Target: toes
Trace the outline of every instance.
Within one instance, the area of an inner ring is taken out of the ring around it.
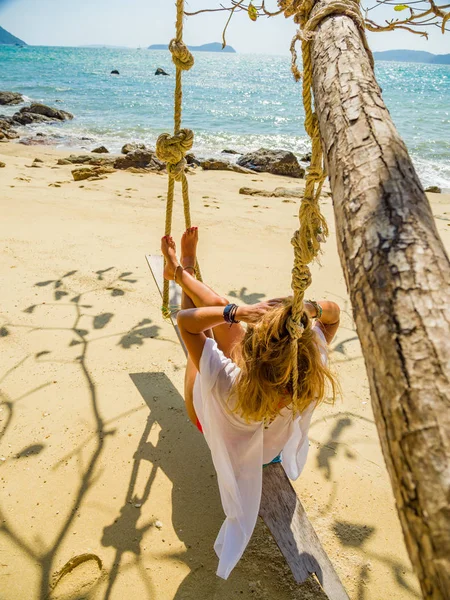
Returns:
[[[163,236],[161,240],[161,246],[172,248],[175,248],[175,243],[172,237],[170,236]]]

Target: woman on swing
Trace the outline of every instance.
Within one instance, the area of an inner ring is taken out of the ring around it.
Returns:
[[[330,383],[334,398],[336,387],[335,381],[327,366],[327,344],[331,342],[339,326],[340,308],[331,301],[305,302],[300,327],[304,328],[301,337],[296,341],[298,370],[297,395],[294,402],[292,380],[293,375],[292,342],[287,326],[291,314],[292,298],[279,298],[253,305],[235,306],[194,277],[199,229],[191,227],[182,235],[180,262],[177,258],[175,243],[169,235],[162,238],[161,249],[166,261],[164,276],[182,287],[182,308],[177,317],[179,329],[188,352],[185,380],[185,402],[189,418],[203,433],[210,449],[217,474],[222,504],[226,517],[215,544],[215,550],[219,557],[218,575],[226,579],[242,555],[255,527],[261,498],[263,465],[279,461],[281,451],[283,467],[290,479],[297,479],[305,464],[309,445],[307,434],[314,407],[325,398],[326,382]],[[247,323],[246,330],[239,322]]]

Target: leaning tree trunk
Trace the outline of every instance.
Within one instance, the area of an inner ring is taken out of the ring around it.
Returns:
[[[426,599],[450,599],[450,334],[450,265],[435,225],[429,204],[406,149],[395,128],[385,105],[355,24],[349,17],[333,16],[322,21],[312,44],[313,84],[316,109],[333,196],[339,252],[350,296],[369,379],[374,412],[383,451],[393,488],[408,551]],[[332,1],[322,0],[314,10]]]

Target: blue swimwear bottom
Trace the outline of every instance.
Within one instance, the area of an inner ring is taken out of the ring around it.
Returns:
[[[263,469],[271,464],[275,464],[280,463],[282,462],[281,453],[279,455],[274,458],[271,462],[263,465]]]

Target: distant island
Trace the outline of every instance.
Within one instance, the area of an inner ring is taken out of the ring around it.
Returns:
[[[28,45],[25,42],[11,34],[7,31],[4,28],[0,27],[0,45],[17,45],[24,46]]]
[[[222,43],[212,43],[206,44],[199,46],[189,46],[190,51],[214,52],[231,53],[236,53],[236,51],[233,47],[229,46],[222,48]],[[156,44],[148,47],[149,50],[168,50],[168,45],[164,44]]]
[[[407,50],[387,50],[389,51],[374,52],[373,55],[375,60],[384,61],[411,62],[416,63],[439,64],[450,64],[450,54],[442,54],[436,55],[425,51]]]

